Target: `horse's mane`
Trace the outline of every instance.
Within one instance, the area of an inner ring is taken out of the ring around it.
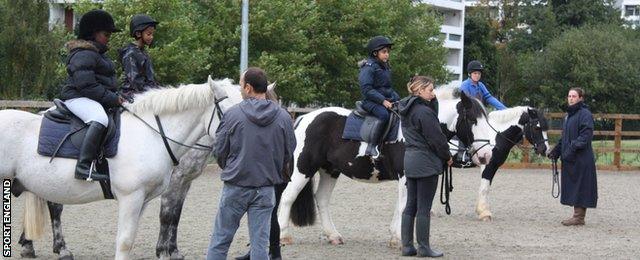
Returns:
[[[208,82],[203,84],[192,84],[182,85],[176,88],[170,86],[162,88],[150,90],[138,95],[134,96],[134,104],[124,104],[128,109],[135,113],[148,112],[155,114],[169,114],[196,108],[204,107],[212,103],[214,97],[214,93]],[[226,88],[233,85],[231,79],[214,80],[212,84],[224,84]]]
[[[524,106],[519,106],[515,107],[509,108],[508,109],[492,111],[489,115],[489,119],[497,123],[508,123],[514,120],[518,120],[522,114],[522,113],[526,113],[529,108],[530,107]]]
[[[459,98],[460,97],[455,95],[459,91],[459,87],[449,86],[441,86],[435,89],[434,90],[435,94],[438,100],[447,100]]]
[[[474,118],[480,118],[484,117],[488,114],[485,107],[482,103],[482,102],[475,98],[468,98],[471,100],[472,104],[471,108],[468,110]],[[460,102],[457,106],[458,110],[462,105]]]

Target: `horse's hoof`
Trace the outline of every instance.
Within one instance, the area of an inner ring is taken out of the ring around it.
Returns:
[[[178,251],[177,250],[173,252],[170,257],[170,260],[184,260],[184,256]]]
[[[20,255],[21,255],[22,258],[36,258],[35,252],[33,251],[22,251]]]
[[[492,216],[490,215],[487,215],[479,217],[480,220],[484,222],[491,222],[492,220]]]
[[[280,241],[281,245],[291,245],[293,244],[293,240],[292,237],[288,236],[286,237],[281,237]]]
[[[342,238],[343,237],[337,237],[339,238],[330,239],[329,242],[333,245],[340,245],[344,244],[344,242]]]
[[[401,249],[402,245],[401,247],[400,239],[396,238],[397,237],[392,237],[389,242],[389,247],[399,249]]]
[[[59,254],[58,260],[72,260],[74,259],[73,255],[70,251],[65,249],[66,250],[62,250]]]

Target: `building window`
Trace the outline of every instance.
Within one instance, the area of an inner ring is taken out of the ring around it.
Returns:
[[[461,41],[461,35],[453,34],[449,34],[449,40],[452,41],[459,41],[457,42]]]
[[[460,78],[460,74],[454,73],[450,73],[449,76],[449,80],[452,81],[459,80]]]
[[[639,16],[640,14],[640,6],[636,5],[628,5],[626,6],[625,7],[625,16]]]

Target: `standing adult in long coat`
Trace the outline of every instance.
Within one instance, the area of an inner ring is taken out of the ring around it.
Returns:
[[[580,88],[570,88],[567,98],[568,102],[567,115],[563,123],[563,129],[560,141],[550,153],[549,158],[556,160],[560,158],[562,164],[561,185],[562,189],[561,200],[562,204],[574,207],[574,213],[572,217],[561,222],[564,226],[585,225],[586,208],[595,208],[597,204],[597,184],[595,160],[592,147],[593,129],[593,117],[586,104],[584,104],[584,91]]]

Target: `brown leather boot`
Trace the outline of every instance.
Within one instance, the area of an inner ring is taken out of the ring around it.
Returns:
[[[585,223],[584,219],[585,219],[586,212],[586,208],[580,207],[574,207],[574,213],[572,217],[568,219],[562,221],[561,224],[565,226],[584,225]]]

